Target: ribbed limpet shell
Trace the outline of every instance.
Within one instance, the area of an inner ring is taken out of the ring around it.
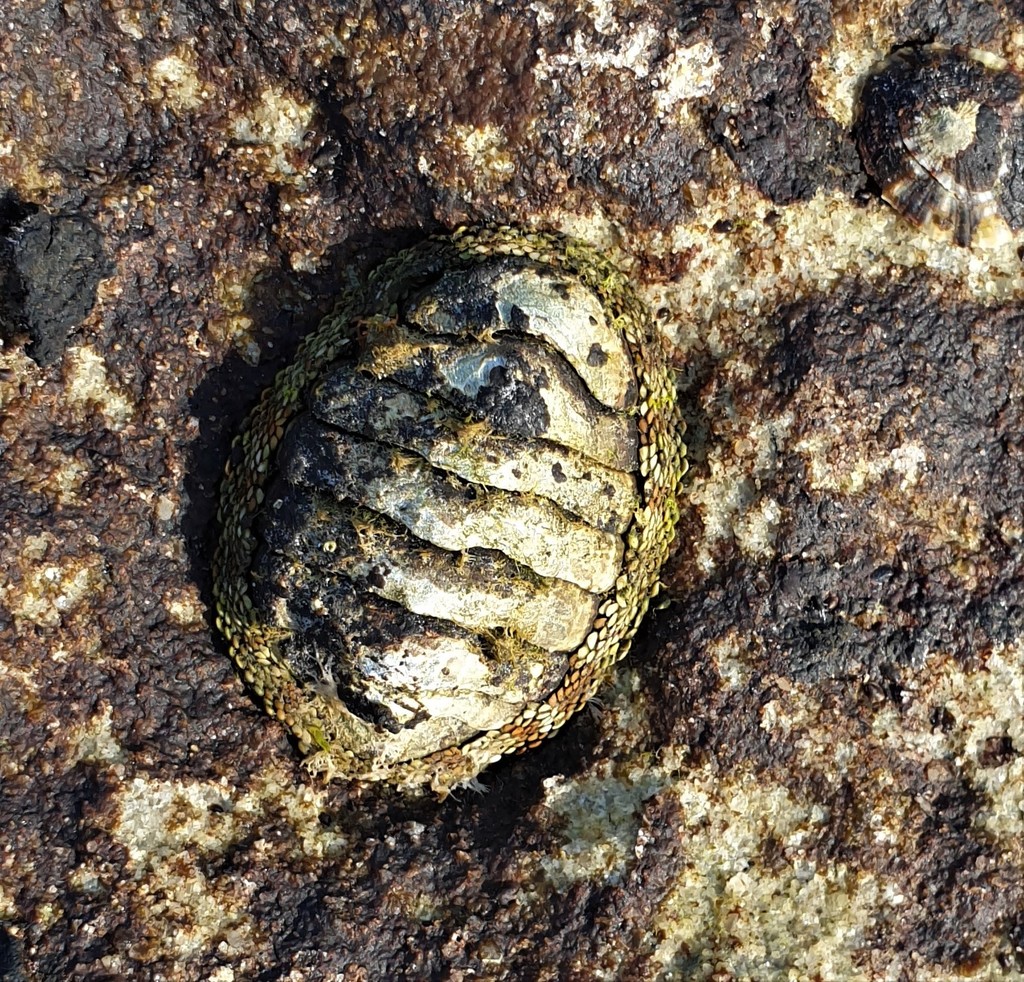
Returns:
[[[864,167],[879,185],[883,199],[913,222],[949,234],[958,245],[997,245],[1024,222],[1024,80],[1001,57],[976,49],[933,44],[900,48],[894,52],[865,83],[860,101],[857,140]]]
[[[570,238],[492,227],[430,240],[391,259],[338,305],[265,394],[238,436],[221,493],[215,585],[219,626],[245,679],[270,713],[288,724],[313,771],[406,786],[428,784],[442,795],[502,756],[535,745],[554,732],[595,693],[610,665],[623,657],[657,587],[676,524],[685,450],[672,376],[647,309],[623,274],[602,254]]]

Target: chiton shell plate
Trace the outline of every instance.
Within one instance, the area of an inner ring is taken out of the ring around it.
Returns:
[[[237,438],[221,492],[215,578],[218,622],[242,674],[268,710],[291,727],[313,771],[407,786],[430,784],[439,794],[470,780],[501,755],[533,746],[558,729],[598,689],[610,665],[623,656],[653,594],[674,533],[686,453],[673,380],[648,312],[623,274],[598,251],[564,236],[485,227],[431,240],[387,260],[361,288],[348,293],[268,390]]]

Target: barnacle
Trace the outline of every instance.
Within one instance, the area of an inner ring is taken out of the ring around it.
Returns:
[[[1024,80],[1003,59],[981,50],[933,44],[900,48],[893,53],[865,83],[860,102],[857,141],[865,169],[877,181],[884,199],[914,223],[950,234],[959,245],[996,245],[1024,220],[1024,173]]]
[[[428,784],[442,795],[505,754],[534,746],[561,727],[596,691],[611,664],[623,657],[654,593],[674,534],[686,452],[672,377],[646,307],[611,260],[576,239],[504,228],[472,229],[426,241],[384,262],[361,288],[347,293],[262,397],[235,442],[221,491],[219,545],[214,565],[218,625],[243,676],[269,713],[287,723],[313,771],[409,786]]]

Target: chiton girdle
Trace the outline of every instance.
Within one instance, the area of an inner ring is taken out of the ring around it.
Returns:
[[[493,226],[438,237],[396,255],[345,296],[269,388],[237,436],[221,493],[214,574],[218,624],[243,676],[268,711],[292,729],[312,771],[406,786],[428,785],[442,795],[502,756],[535,745],[559,729],[600,687],[610,666],[624,655],[658,585],[675,529],[686,453],[672,374],[648,310],[624,274],[599,251],[566,236]]]

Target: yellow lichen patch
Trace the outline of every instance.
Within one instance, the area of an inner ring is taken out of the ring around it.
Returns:
[[[706,648],[707,655],[725,685],[731,688],[740,688],[748,682],[760,656],[759,649],[750,637],[741,635],[738,630],[730,629],[726,634],[710,640]]]
[[[69,505],[78,501],[82,483],[90,474],[90,467],[84,460],[69,457],[65,454],[61,454],[58,460],[54,461],[55,466],[47,471],[46,489],[61,505]]]
[[[89,345],[85,344],[71,349],[65,354],[66,401],[80,412],[99,411],[106,419],[111,429],[121,430],[135,415],[135,405],[129,396],[108,379],[105,363],[101,355]]]
[[[617,9],[620,5],[611,0],[586,0],[580,6],[581,11],[585,11],[591,18],[594,29],[601,34],[614,34],[619,28],[619,23],[616,17]]]
[[[24,200],[45,200],[49,194],[59,191],[63,185],[58,169],[45,166],[49,155],[45,152],[46,128],[50,114],[44,95],[32,85],[27,74],[23,72],[13,89],[6,88],[0,92],[0,183],[16,190]],[[16,121],[19,117],[23,120],[32,119],[35,123],[35,129],[27,135],[16,130]]]
[[[734,526],[734,530],[737,543],[744,554],[757,561],[768,561],[775,555],[775,543],[782,516],[782,509],[778,502],[771,498],[761,498],[740,516]]]
[[[631,16],[631,11],[621,4],[600,0],[584,6],[580,12],[592,21],[578,20],[558,50],[539,49],[534,74],[539,83],[562,84],[563,73],[583,70],[589,79],[625,77],[627,89],[635,84],[634,79],[645,79],[651,88],[657,113],[675,123],[691,124],[691,103],[711,92],[723,68],[712,45],[704,40],[688,46],[675,30],[667,35],[653,24]],[[567,151],[586,151],[595,134],[603,129],[600,102],[581,99],[574,104],[572,124],[559,133]],[[549,21],[552,14],[542,8],[540,12],[541,24]]]
[[[214,274],[214,292],[220,307],[219,315],[209,320],[206,327],[210,340],[218,343],[226,339],[237,340],[243,337],[251,330],[253,322],[248,310],[252,295],[252,283],[270,264],[270,258],[263,252],[251,251],[247,256],[244,264],[218,268]],[[243,351],[243,356],[252,364],[258,364],[260,352],[255,342],[250,342],[249,347]]]
[[[709,94],[713,89],[722,71],[722,66],[712,45],[707,42],[700,42],[691,46],[674,48],[666,59],[658,74],[658,87],[655,93],[655,103],[661,113],[667,115],[678,112],[685,103]]]
[[[871,16],[856,15],[857,8],[850,8],[850,15],[835,17],[833,39],[820,58],[811,63],[811,77],[818,105],[846,130],[854,123],[856,101],[863,81],[874,65],[884,59],[897,40],[892,29],[900,9],[896,0],[888,0],[880,11],[873,11]]]
[[[350,844],[351,838],[344,825],[325,827],[321,821],[328,795],[324,790],[306,783],[297,786],[288,769],[263,768],[259,777],[259,784],[255,785],[245,800],[252,803],[251,807],[284,815],[295,837],[297,846],[296,858],[300,855],[315,862],[329,862],[335,857],[343,854]]]
[[[168,522],[173,518],[177,510],[177,504],[172,496],[164,494],[156,497],[154,510],[157,520],[163,522]]]
[[[962,494],[941,492],[923,496],[911,496],[907,503],[910,512],[931,548],[949,547],[963,554],[978,554],[983,548],[986,540],[987,520],[982,507],[978,502]],[[952,572],[969,575],[969,570],[955,565],[950,566]]]
[[[111,16],[114,23],[122,33],[136,41],[142,40],[146,35],[146,31],[142,22],[141,11],[126,7],[122,7],[112,11]]]
[[[766,734],[782,743],[791,743],[796,749],[800,766],[816,771],[831,782],[837,782],[846,777],[864,748],[850,740],[839,738],[839,728],[815,697],[813,686],[798,685],[781,678],[778,682],[778,695],[764,704],[761,711],[760,727]],[[890,823],[894,830],[898,827],[895,821]]]
[[[552,887],[560,893],[576,882],[621,882],[635,856],[642,803],[661,787],[661,778],[641,765],[615,770],[610,763],[605,763],[581,780],[569,780],[559,775],[545,780],[545,805],[555,815],[562,832],[562,842],[557,852],[541,857],[539,863]]]
[[[774,553],[775,538],[782,515],[778,503],[760,495],[760,481],[772,475],[776,456],[784,445],[794,420],[789,413],[770,418],[753,419],[725,411],[719,424],[720,432],[708,449],[702,480],[694,482],[688,493],[688,500],[700,517],[703,536],[696,544],[696,559],[701,568],[709,574],[715,569],[722,544],[734,539],[745,554],[757,561],[769,560]]]
[[[10,933],[13,926],[15,929],[14,937],[18,937],[18,932],[14,923],[17,919],[18,913],[18,908],[14,900],[9,894],[2,884],[0,884],[0,920],[6,922],[5,928]]]
[[[500,187],[514,175],[515,162],[509,149],[504,132],[493,123],[482,126],[454,125],[451,136],[475,180],[475,186],[479,189]],[[421,158],[420,173],[429,173],[429,168]]]
[[[184,588],[170,591],[163,596],[162,604],[170,619],[177,624],[184,627],[200,625],[205,621],[205,607],[194,584]]]
[[[137,778],[124,784],[115,798],[119,813],[110,834],[127,850],[127,871],[134,881],[133,898],[140,939],[131,955],[135,964],[163,958],[187,959],[215,945],[227,954],[250,946],[254,926],[248,912],[251,885],[228,870],[221,875],[212,875],[217,859],[265,825],[269,813],[291,824],[295,838],[290,860],[326,861],[346,846],[344,837],[324,828],[319,819],[324,803],[324,797],[308,786],[296,786],[291,778],[269,764],[261,770],[258,784],[243,792],[226,782],[172,782]],[[244,847],[282,861],[280,846],[257,839]],[[83,884],[97,874],[87,860],[73,874]]]
[[[1024,643],[996,647],[982,656],[977,665],[968,669],[949,656],[939,655],[929,660],[927,672],[919,674],[914,698],[899,724],[886,730],[886,741],[902,752],[918,752],[949,761],[951,766],[965,775],[987,803],[975,813],[976,828],[1015,856],[1018,863],[1024,860],[1024,764],[1020,752],[1024,745]],[[988,760],[987,749],[992,741],[1008,740],[1014,752],[996,760]],[[933,726],[933,712],[943,709],[954,722],[945,732]]]
[[[185,851],[194,857],[219,855],[254,823],[258,825],[265,808],[272,807],[278,814],[282,807],[297,836],[294,858],[306,855],[323,858],[338,844],[335,837],[325,831],[319,819],[324,803],[324,793],[309,785],[296,786],[288,774],[269,763],[259,774],[259,783],[243,792],[226,782],[171,782],[136,778],[124,786],[118,795],[119,819],[111,834],[126,848],[137,877]]]
[[[875,876],[842,865],[820,866],[807,854],[830,820],[827,808],[795,798],[789,790],[766,783],[756,773],[734,774],[724,782],[718,770],[710,766],[692,772],[678,789],[685,819],[677,834],[685,844],[687,865],[655,913],[649,931],[664,938],[657,953],[667,977],[681,976],[696,982],[722,977],[771,979],[866,978],[855,959],[855,951],[867,941],[878,913],[894,901]],[[763,857],[768,846],[777,859],[767,866]]]
[[[582,67],[591,76],[615,70],[627,72],[640,78],[649,76],[656,63],[660,43],[665,39],[653,23],[631,23],[628,30],[620,18],[621,11],[614,6],[602,2],[591,5],[592,23],[578,22],[576,30],[564,39],[564,48],[551,56],[542,50],[536,71],[540,78],[557,77],[567,65]],[[594,29],[604,38],[598,42],[594,38]]]
[[[890,449],[879,443],[874,420],[858,417],[856,407],[851,407],[836,393],[822,391],[818,411],[822,420],[834,420],[832,428],[815,432],[794,442],[791,448],[805,458],[808,470],[808,486],[813,490],[834,492],[849,495],[861,494],[890,476],[898,480],[900,491],[907,492],[917,484],[928,457],[926,448],[911,440]]]
[[[823,276],[831,282],[838,278],[833,255],[822,269],[803,256],[785,256],[789,233],[780,221],[772,226],[764,220],[772,206],[751,187],[711,190],[699,206],[693,219],[670,230],[661,241],[665,254],[684,253],[691,257],[684,279],[665,297],[679,334],[674,340],[684,350],[699,337],[715,352],[715,339],[704,337],[707,331],[735,330],[741,326],[738,322],[760,317],[777,307],[777,298],[784,290],[788,298],[818,291]],[[715,235],[710,231],[718,222],[731,222],[734,230],[727,235]],[[734,346],[727,342],[719,346],[730,351]]]
[[[20,196],[26,199],[31,200],[37,197],[43,198],[60,190],[61,184],[59,172],[53,169],[44,170],[39,159],[29,158],[22,150],[23,145],[12,138],[4,138],[3,125],[3,115],[0,111],[0,180],[4,184],[18,189]]]
[[[150,64],[148,75],[149,99],[160,102],[164,107],[181,114],[193,111],[212,95],[197,74],[194,51],[189,47],[182,47]]]
[[[927,267],[935,279],[937,293],[947,300],[959,297],[986,304],[1024,297],[1024,275],[1016,249],[1022,240],[1020,236],[997,249],[970,250],[939,241],[909,223],[881,201],[862,208],[844,193],[820,191],[812,199],[780,207],[762,197],[755,188],[727,183],[723,189],[710,189],[689,221],[677,225],[657,242],[663,255],[687,254],[687,273],[670,290],[664,290],[660,304],[670,312],[670,338],[684,353],[698,343],[716,355],[734,351],[739,337],[746,345],[758,332],[769,341],[768,323],[780,307],[829,292],[839,280],[855,276],[887,290],[903,268]],[[718,222],[730,222],[733,230],[720,236],[711,231]]]
[[[67,506],[80,504],[83,484],[92,472],[86,456],[70,456],[63,447],[56,446],[39,446],[32,467],[19,482],[23,489],[40,495],[52,503]],[[0,394],[0,405],[4,404]]]
[[[262,171],[269,180],[281,182],[302,182],[304,177],[289,155],[303,148],[314,113],[313,103],[302,101],[282,89],[269,87],[260,94],[258,101],[236,110],[230,125],[231,137],[240,148],[235,152],[240,161]]]
[[[37,561],[30,542],[20,560],[22,564],[22,582],[16,592],[8,586],[0,586],[0,596],[6,595],[5,599],[16,621],[22,620],[42,627],[52,628],[60,625],[63,619],[79,607],[88,604],[93,596],[110,581],[99,554],[82,557],[63,555],[59,562]]]
[[[1024,759],[1019,757],[1013,761],[985,772],[978,782],[984,793],[988,803],[988,808],[978,822],[985,833],[998,840],[1011,850],[1015,857],[1015,866],[1020,867],[1024,862],[1024,782]],[[1014,742],[1015,746],[1021,746],[1021,737]]]
[[[623,244],[626,231],[616,224],[596,203],[590,210],[553,210],[550,215],[551,225],[569,236],[592,243],[596,248],[608,253],[620,267],[628,271],[635,258],[625,250]]]
[[[69,768],[80,762],[93,764],[112,765],[123,763],[127,756],[124,749],[114,735],[112,727],[112,706],[108,703],[104,703],[101,709],[95,713],[87,720],[70,730],[66,730],[66,744],[69,749],[65,764]]]

